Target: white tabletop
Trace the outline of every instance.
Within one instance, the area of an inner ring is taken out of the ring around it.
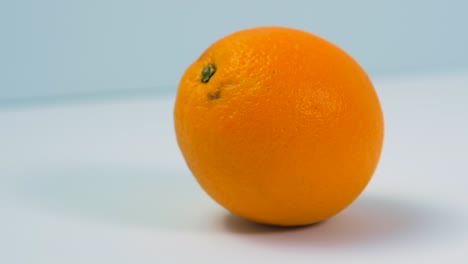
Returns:
[[[446,74],[378,79],[375,84],[382,101],[386,123],[386,134],[383,154],[377,172],[361,197],[339,215],[320,224],[303,228],[279,229],[257,225],[235,217],[209,199],[196,183],[188,170],[176,145],[172,122],[173,96],[125,99],[97,102],[9,107],[0,110],[0,263],[68,264],[77,263],[227,263],[368,263],[466,263],[468,256],[468,72]]]

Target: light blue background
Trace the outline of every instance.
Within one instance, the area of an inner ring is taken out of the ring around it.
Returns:
[[[356,58],[371,75],[429,73],[437,71],[451,71],[468,67],[468,1],[447,0],[443,1],[404,0],[384,1],[363,0],[347,1],[222,1],[218,0],[176,1],[137,0],[133,1],[90,0],[72,1],[45,0],[41,1],[25,0],[0,1],[0,103],[15,100],[68,96],[126,94],[146,92],[173,93],[184,69],[213,41],[235,30],[260,25],[284,25],[308,30],[324,37],[339,45]]]

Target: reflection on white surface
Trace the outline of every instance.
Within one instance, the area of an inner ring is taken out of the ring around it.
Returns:
[[[340,263],[357,260],[361,263],[386,263],[436,261],[442,257],[448,263],[458,263],[468,257],[464,246],[468,241],[468,199],[466,192],[468,170],[465,165],[468,154],[468,109],[466,105],[468,74],[451,75],[377,81],[376,86],[381,98],[386,120],[386,132],[383,156],[377,172],[363,195],[347,209],[332,219],[316,225],[301,228],[283,229],[254,224],[229,214],[205,195],[190,174],[176,145],[172,124],[172,97],[125,100],[102,103],[64,105],[11,109],[0,113],[0,263],[196,263],[223,262],[282,263],[286,261]]]
[[[213,206],[213,202],[206,197],[189,173],[178,174],[173,172],[154,169],[150,170],[121,166],[117,164],[100,167],[75,166],[56,171],[52,168],[41,171],[36,171],[34,177],[20,177],[2,186],[10,191],[9,199],[21,205],[46,211],[50,214],[126,227],[137,227],[155,229],[180,230],[196,231],[198,229],[209,230],[211,223],[209,215],[222,212]]]

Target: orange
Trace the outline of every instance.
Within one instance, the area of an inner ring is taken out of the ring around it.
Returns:
[[[321,221],[335,215],[353,202],[368,184],[378,163],[383,141],[383,116],[378,98],[371,82],[359,64],[340,48],[321,38],[303,31],[284,27],[257,27],[236,32],[216,41],[187,69],[181,78],[175,102],[174,113],[175,130],[178,144],[189,168],[200,185],[214,200],[236,215],[261,223],[284,226],[306,225]]]

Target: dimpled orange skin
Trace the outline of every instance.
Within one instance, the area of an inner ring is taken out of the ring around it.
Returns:
[[[179,84],[174,110],[175,131],[179,146],[189,168],[203,189],[216,201],[234,214],[259,223],[283,226],[295,226],[315,223],[333,216],[351,204],[363,190],[371,178],[379,160],[383,141],[383,117],[378,98],[372,84],[363,69],[346,53],[328,41],[303,31],[281,27],[258,27],[236,32],[215,42],[186,70]],[[210,64],[215,67],[215,71],[206,83],[201,81],[203,69]]]

